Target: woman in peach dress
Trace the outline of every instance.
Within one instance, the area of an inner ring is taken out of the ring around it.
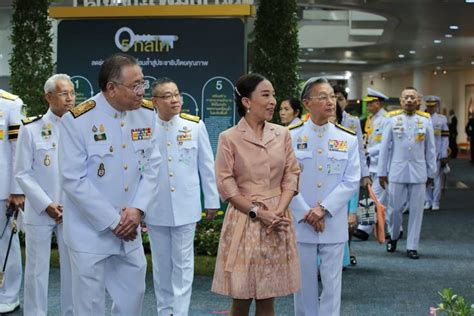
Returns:
[[[249,74],[243,76],[236,82],[235,99],[241,119],[238,124],[220,135],[216,159],[216,176],[218,189],[222,199],[229,202],[221,233],[212,291],[233,298],[231,315],[248,315],[252,300],[256,299],[256,315],[274,315],[274,297],[290,295],[300,288],[300,268],[296,245],[294,227],[288,204],[297,191],[300,170],[292,148],[290,136],[287,128],[267,122],[272,119],[276,103],[272,83],[259,74]]]

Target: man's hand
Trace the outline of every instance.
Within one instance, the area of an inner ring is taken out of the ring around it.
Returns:
[[[314,208],[310,209],[308,213],[304,216],[304,220],[309,224],[318,232],[322,232],[323,231],[325,227],[325,223],[324,218],[326,214],[326,212],[318,205]]]
[[[136,239],[137,235],[137,229],[140,223],[141,219],[141,210],[134,208],[124,208],[122,211],[121,218],[118,226],[114,229],[113,233],[118,237],[126,241],[132,241]]]
[[[442,158],[440,159],[441,167],[442,168],[444,168],[448,162],[449,159],[447,158]]]
[[[361,178],[361,183],[359,184],[363,187],[367,187],[369,184],[372,185],[372,181],[370,177],[368,176]]]
[[[22,209],[24,209],[24,205],[25,197],[23,194],[11,194],[7,200],[6,208],[7,206],[7,208],[12,204],[16,207]]]
[[[386,189],[386,187],[388,183],[388,177],[386,176],[380,176],[379,178],[379,182],[380,186],[384,189]]]
[[[433,183],[433,178],[427,178],[426,185],[426,187],[428,187],[432,185]]]
[[[55,203],[51,203],[46,209],[45,211],[49,216],[55,220],[56,224],[61,224],[63,220],[62,216],[63,210],[63,206],[59,204]]]
[[[218,209],[205,209],[206,216],[206,220],[213,220],[217,215],[217,213]]]

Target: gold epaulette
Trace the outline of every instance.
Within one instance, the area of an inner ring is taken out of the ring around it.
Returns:
[[[302,121],[300,121],[296,123],[289,126],[288,127],[289,130],[292,130],[296,128],[300,127],[304,125],[304,122]]]
[[[200,118],[201,117],[192,115],[185,113],[180,113],[180,117],[186,120],[191,121],[198,123],[199,123],[200,119]]]
[[[356,132],[353,130],[348,128],[336,123],[337,124],[334,124],[336,127],[352,135],[356,135]]]
[[[70,110],[69,110],[72,114],[74,118],[76,118],[82,115],[92,109],[96,106],[96,102],[93,100],[88,100],[84,102],[75,107]]]
[[[23,125],[27,125],[31,123],[41,119],[43,115],[37,115],[39,116],[34,116],[25,118],[21,120],[23,124]]]
[[[394,110],[389,112],[388,115],[391,117],[399,115],[405,112],[401,109],[397,109],[399,110]]]
[[[14,101],[19,98],[18,96],[10,93],[6,91],[0,91],[0,97],[11,101]]]
[[[389,117],[389,112],[385,111],[382,115],[384,117]]]
[[[444,137],[449,137],[449,130],[442,130],[441,132],[441,136]]]
[[[145,99],[143,99],[142,107],[153,111],[154,109],[154,107],[152,101]]]
[[[9,125],[8,130],[8,139],[11,140],[17,140],[19,133],[20,129],[20,125],[19,124],[17,125]]]
[[[430,114],[426,112],[418,110],[417,109],[416,114],[417,114],[424,117],[429,118],[430,118]]]

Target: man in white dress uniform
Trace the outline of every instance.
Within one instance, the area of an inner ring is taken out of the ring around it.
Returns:
[[[174,81],[168,78],[161,78],[153,83],[152,88],[153,97],[152,101],[158,113],[158,145],[163,156],[163,162],[159,172],[159,193],[156,197],[154,206],[145,219],[150,238],[153,262],[154,285],[157,304],[158,315],[166,315],[183,316],[188,315],[189,309],[194,271],[194,239],[196,224],[201,218],[201,187],[204,194],[204,206],[208,218],[212,219],[220,205],[215,179],[213,154],[205,125],[197,116],[181,113],[182,99],[178,87]]]
[[[46,316],[48,312],[48,289],[51,243],[52,234],[55,233],[60,256],[61,306],[62,315],[72,315],[71,271],[68,250],[64,243],[63,236],[62,213],[63,213],[62,198],[58,161],[59,126],[61,117],[75,105],[75,93],[73,84],[67,74],[56,74],[49,78],[44,85],[45,97],[50,107],[45,115],[24,119],[17,145],[17,153],[14,170],[16,179],[26,197],[25,208],[24,225],[26,244],[26,255],[24,289],[24,315]]]
[[[407,256],[411,259],[419,259],[418,248],[422,223],[423,209],[427,185],[431,183],[436,172],[436,158],[433,129],[429,114],[418,110],[418,92],[412,87],[407,87],[401,92],[400,102],[402,109],[390,112],[385,125],[382,137],[377,174],[381,185],[384,189],[388,185],[388,200],[389,207],[392,211],[389,231],[391,235],[386,248],[388,252],[395,252],[399,235],[404,204],[408,202],[409,210],[407,245]]]
[[[8,219],[5,213],[11,202],[17,207],[23,207],[24,201],[24,197],[13,175],[13,168],[15,156],[16,142],[23,116],[21,113],[23,101],[17,96],[0,89],[0,236],[4,232],[0,242],[0,268],[3,268],[8,246],[12,231],[12,218]],[[0,313],[6,313],[11,312],[19,307],[19,295],[21,284],[22,268],[20,248],[18,233],[13,238],[4,276],[3,285],[0,289]]]
[[[312,78],[305,83],[302,94],[303,102],[311,117],[306,123],[301,122],[291,127],[292,142],[302,171],[300,178],[300,192],[289,205],[295,219],[297,243],[300,259],[302,279],[302,287],[294,296],[295,315],[299,316],[340,315],[342,267],[344,244],[348,239],[348,225],[347,214],[348,202],[353,194],[358,190],[361,173],[357,139],[354,132],[342,126],[328,123],[328,119],[335,111],[336,98],[330,84],[323,78]],[[320,272],[323,288],[321,296],[318,301],[317,258],[318,254],[320,258]]]
[[[70,250],[74,315],[104,315],[106,289],[113,300],[112,315],[140,315],[145,289],[146,264],[139,227],[141,220],[150,209],[151,201],[156,197],[158,189],[158,170],[161,158],[156,140],[156,114],[152,106],[143,103],[145,81],[141,68],[134,57],[119,53],[106,59],[99,70],[99,85],[101,92],[68,112],[61,120],[59,152],[59,160],[64,192],[64,239]]]

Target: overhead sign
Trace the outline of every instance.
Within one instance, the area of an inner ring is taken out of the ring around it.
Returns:
[[[234,82],[245,72],[244,57],[244,25],[241,19],[145,19],[136,20],[119,19],[115,20],[76,20],[60,21],[58,28],[58,55],[57,64],[59,73],[66,73],[71,76],[77,92],[77,102],[83,101],[100,91],[97,82],[98,72],[105,58],[114,53],[123,52],[135,56],[143,70],[145,78],[146,97],[151,97],[151,83],[159,77],[169,77],[176,81],[183,96],[183,111],[201,117],[207,125],[212,147],[215,153],[219,133],[235,124],[236,114],[233,98]]]

